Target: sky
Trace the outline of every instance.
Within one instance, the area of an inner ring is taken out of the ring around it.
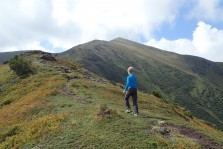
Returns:
[[[76,45],[85,43],[95,39],[108,41],[120,37],[135,41],[146,45],[156,47],[165,50],[182,54],[199,56],[212,61],[219,62],[223,62],[223,0],[0,0],[0,52],[24,50],[41,50],[49,52],[61,52],[69,49]]]

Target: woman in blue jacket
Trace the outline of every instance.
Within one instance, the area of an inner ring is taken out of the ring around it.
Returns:
[[[129,67],[127,71],[128,73],[127,79],[126,81],[126,85],[124,90],[123,93],[125,93],[125,99],[126,109],[127,107],[126,113],[128,113],[132,112],[131,109],[129,102],[129,97],[132,96],[133,102],[134,116],[138,116],[138,112],[137,97],[137,78],[133,73],[133,69],[134,71],[133,67]]]

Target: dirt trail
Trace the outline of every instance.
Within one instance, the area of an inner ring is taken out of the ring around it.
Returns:
[[[62,90],[65,94],[69,96],[73,96],[74,95],[72,91],[70,90],[68,86],[70,85],[70,80],[68,80],[66,84],[63,86]]]
[[[191,128],[184,126],[177,126],[170,124],[166,124],[168,123],[164,124],[164,127],[169,130],[170,133],[168,134],[166,134],[167,139],[168,137],[171,138],[171,134],[179,134],[183,136],[188,139],[198,142],[202,145],[202,148],[207,149],[223,149],[223,144],[222,144],[216,142],[212,139],[206,135],[199,132]]]

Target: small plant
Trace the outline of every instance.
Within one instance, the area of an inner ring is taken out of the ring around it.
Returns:
[[[171,99],[170,102],[174,107],[179,107],[180,106],[179,103],[178,104],[175,100]]]
[[[0,108],[2,106],[11,104],[13,102],[11,100],[8,100],[4,101],[4,102],[0,104]]]
[[[99,111],[96,117],[96,120],[99,121],[103,119],[104,118],[112,118],[112,116],[117,115],[116,111],[115,111],[110,108],[105,104],[103,104],[99,106]]]
[[[188,110],[187,110],[183,112],[184,114],[185,115],[191,118],[193,118],[193,117],[192,113]]]
[[[153,95],[159,98],[163,98],[163,97],[159,91],[153,91],[153,93],[152,91]]]
[[[78,80],[73,80],[71,84],[72,87],[76,87],[76,88],[80,87],[80,84]]]
[[[111,108],[110,110],[106,104],[102,104],[102,106],[101,104],[99,108],[100,108],[99,114],[105,115],[108,114],[108,115],[111,114]]]
[[[9,67],[19,76],[29,75],[29,74],[33,73],[33,70],[31,66],[31,63],[22,59],[22,58],[17,55],[15,56],[11,59],[10,59],[9,63]]]
[[[14,126],[8,130],[5,131],[7,132],[2,133],[0,137],[0,143],[4,142],[6,139],[10,137],[19,133],[20,132],[20,128],[18,126]]]
[[[9,63],[9,61],[4,61],[3,63],[4,65]]]

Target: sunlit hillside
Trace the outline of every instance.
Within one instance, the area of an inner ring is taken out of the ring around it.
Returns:
[[[213,128],[211,124],[202,120],[195,118],[190,112],[174,103],[172,103],[164,98],[158,98],[150,94],[139,92],[138,100],[140,113],[139,117],[135,117],[131,114],[125,113],[124,99],[124,95],[122,94],[123,84],[111,82],[102,77],[91,72],[78,64],[69,61],[62,58],[56,58],[56,61],[49,61],[41,59],[42,54],[37,52],[34,54],[30,53],[22,57],[31,61],[36,73],[23,78],[16,76],[7,64],[0,66],[0,148],[4,149],[15,148],[34,148],[36,149],[45,148],[136,148],[223,148],[223,132]]]
[[[73,61],[80,63],[93,72],[100,76],[104,77],[113,82],[116,82],[124,84],[127,75],[126,70],[129,66],[135,67],[138,80],[138,85],[139,89],[150,94],[154,91],[159,92],[163,95],[162,96],[177,103],[191,111],[194,115],[212,123],[219,129],[223,130],[223,76],[223,63],[215,63],[199,57],[181,55],[174,53],[165,51],[121,38],[118,38],[111,41],[104,41],[96,40],[76,46],[60,54],[63,58],[68,58]]]

